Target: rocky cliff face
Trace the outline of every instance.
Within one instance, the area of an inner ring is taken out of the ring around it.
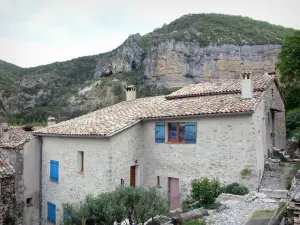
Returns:
[[[114,53],[111,57],[100,60],[97,65],[95,73],[95,77],[100,77],[133,70],[138,66],[143,66],[144,74],[150,81],[166,87],[179,87],[191,83],[195,83],[210,79],[238,78],[241,70],[245,69],[252,70],[254,74],[262,73],[271,71],[275,69],[275,65],[281,45],[276,44],[264,45],[243,45],[239,46],[230,44],[218,45],[212,45],[205,47],[201,47],[200,44],[193,42],[182,42],[173,40],[167,40],[151,47],[145,50],[141,47],[139,42],[140,38],[139,34],[129,37]]]

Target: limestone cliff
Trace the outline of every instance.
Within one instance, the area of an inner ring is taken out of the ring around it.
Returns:
[[[166,87],[178,87],[190,83],[200,82],[207,79],[230,78],[238,78],[241,69],[250,69],[255,73],[262,73],[274,70],[280,48],[280,44],[256,45],[243,45],[239,46],[230,44],[216,45],[211,45],[203,48],[199,43],[174,41],[174,39],[164,41],[152,47],[147,50],[143,50],[139,45],[139,39],[134,37],[139,37],[139,34],[129,37],[127,41],[115,51],[114,56],[99,61],[96,68],[95,77],[99,77],[122,72],[127,72],[134,69],[134,65],[138,66],[142,65],[144,69],[144,74],[151,81]]]

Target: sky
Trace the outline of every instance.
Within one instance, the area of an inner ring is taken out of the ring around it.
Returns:
[[[300,29],[300,15],[299,11],[300,0],[183,0],[90,0],[0,0],[0,59],[24,67],[29,67],[46,64],[57,61],[63,61],[82,56],[97,54],[109,51],[117,47],[131,34],[139,33],[143,35],[164,24],[189,13],[218,13],[247,16],[255,19],[267,21],[274,24]]]

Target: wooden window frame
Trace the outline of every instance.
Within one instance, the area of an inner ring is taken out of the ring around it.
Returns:
[[[185,122],[175,122],[173,123],[168,123],[168,142],[171,143],[185,143],[185,140],[180,140],[180,128],[179,124],[185,124]],[[171,124],[176,124],[176,139],[171,139],[170,136],[171,128]]]

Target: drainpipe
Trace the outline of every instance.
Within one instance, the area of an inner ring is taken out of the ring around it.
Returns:
[[[38,138],[40,142],[40,172],[39,176],[40,178],[40,182],[39,186],[40,184],[39,200],[40,201],[39,204],[40,204],[39,209],[39,225],[42,225],[42,158],[43,150],[42,152],[43,148],[43,142],[42,137],[38,137]]]

